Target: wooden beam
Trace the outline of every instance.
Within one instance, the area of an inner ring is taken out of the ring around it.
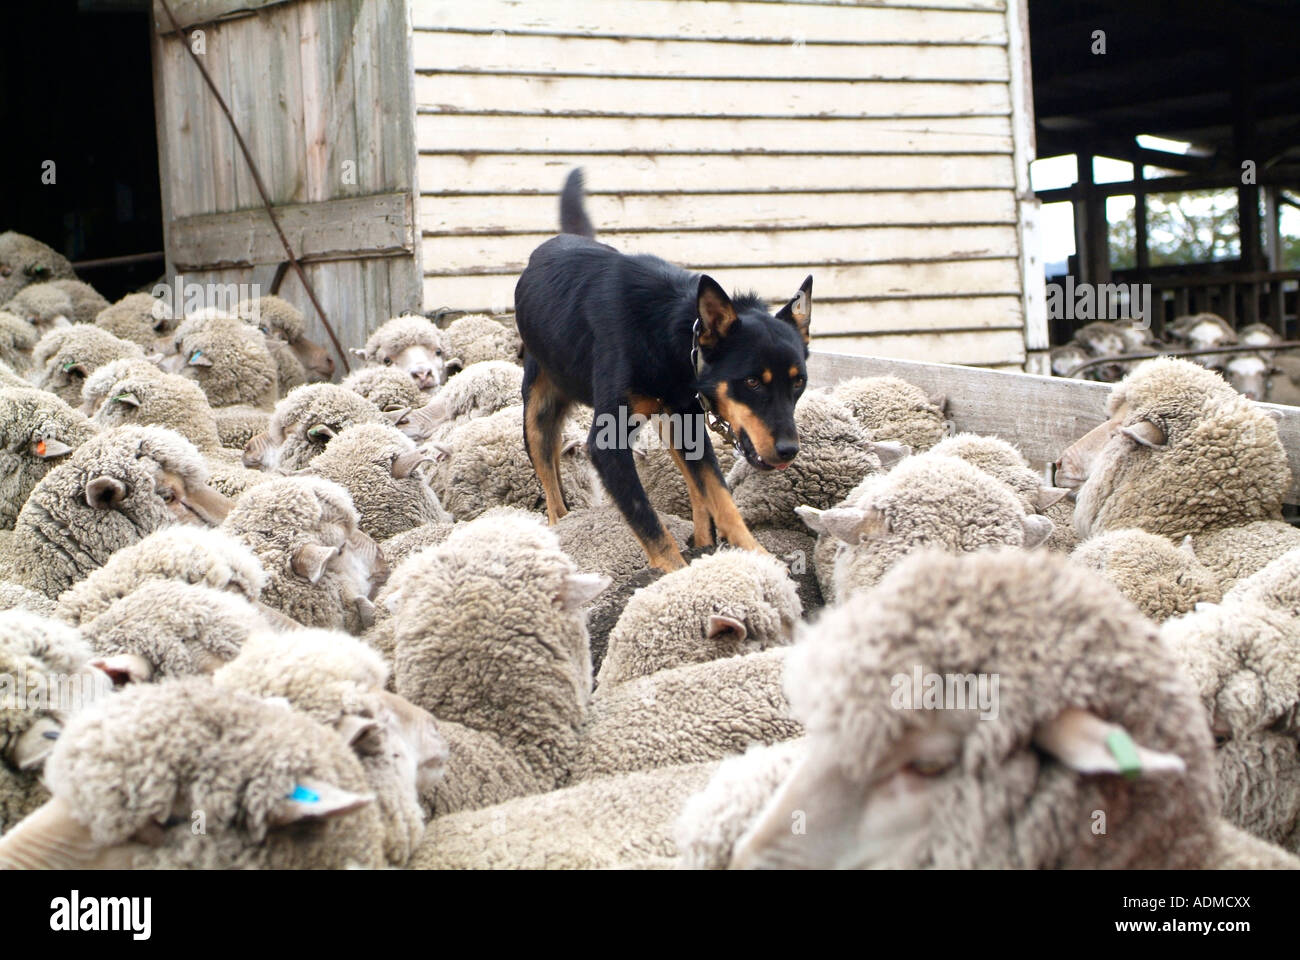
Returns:
[[[1106,404],[1111,388],[1110,384],[950,365],[813,351],[808,362],[810,384],[822,388],[853,377],[894,375],[932,394],[943,393],[947,398],[947,413],[957,430],[996,435],[1014,444],[1037,469],[1057,460],[1070,444],[1107,419]],[[1286,451],[1293,482],[1287,502],[1300,501],[1296,478],[1300,476],[1300,407],[1258,403],[1277,418],[1280,438]]]
[[[253,15],[265,8],[297,0],[169,0],[169,4],[183,32],[192,27],[234,17]],[[172,35],[171,23],[156,1],[153,5],[155,31],[161,35]]]
[[[411,196],[404,192],[375,195],[275,207],[283,229],[300,261],[355,259],[416,251]],[[278,263],[286,257],[264,208],[227,213],[198,215],[174,220],[168,225],[168,259],[175,270],[214,269]]]

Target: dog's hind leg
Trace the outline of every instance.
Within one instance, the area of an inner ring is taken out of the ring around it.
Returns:
[[[522,391],[524,402],[524,437],[526,450],[542,487],[547,507],[548,523],[553,525],[568,512],[564,499],[559,472],[561,429],[563,419],[571,402],[558,388],[536,359],[527,356]]]

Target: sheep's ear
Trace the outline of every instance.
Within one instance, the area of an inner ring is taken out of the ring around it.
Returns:
[[[905,444],[889,441],[873,442],[871,448],[880,460],[884,470],[888,471],[912,453],[912,448]]]
[[[942,412],[946,413],[948,399],[946,394],[940,393],[929,395],[927,399]]]
[[[433,454],[435,462],[442,462],[449,459],[454,454],[454,448],[450,443],[437,442],[428,443],[428,450]]]
[[[0,838],[0,869],[83,869],[98,857],[102,847],[93,840],[88,828],[75,819],[64,801],[54,797],[18,823]]]
[[[350,348],[349,353],[363,361],[368,361],[370,358],[368,351],[363,348]]]
[[[1129,779],[1136,779],[1146,773],[1168,771],[1180,773],[1186,770],[1185,762],[1174,754],[1151,750],[1135,743],[1123,727],[1103,720],[1087,710],[1070,707],[1040,726],[1034,736],[1035,744],[1071,769],[1084,774],[1122,774]]]
[[[813,276],[809,275],[804,281],[794,297],[788,302],[775,314],[775,318],[793,324],[806,345],[810,342],[810,328],[812,301]]]
[[[416,449],[398,455],[391,464],[391,475],[395,478],[404,479],[410,476],[421,464],[433,462],[433,457],[426,452]]]
[[[577,610],[583,608],[610,585],[612,579],[601,574],[578,573],[567,575],[562,586],[558,597],[561,607],[565,610]]]
[[[464,362],[459,358],[451,358],[446,361],[444,365],[444,369],[448,377],[460,372],[464,369]]]
[[[1041,486],[1035,495],[1034,500],[1037,510],[1041,511],[1047,509],[1066,497],[1070,494],[1071,489],[1052,486]]]
[[[354,607],[357,613],[358,619],[363,629],[368,629],[373,626],[376,618],[376,609],[373,603],[368,598],[361,596],[357,596],[354,600]]]
[[[200,350],[195,350],[190,355],[186,365],[192,366],[213,367],[213,361]]]
[[[732,638],[737,643],[743,642],[747,635],[747,629],[742,621],[729,616],[714,614],[709,617],[707,629],[707,636],[710,641],[717,641],[727,638]]]
[[[335,728],[349,746],[356,744],[361,738],[372,731],[380,729],[380,723],[373,718],[354,715],[345,715],[340,719]]]
[[[1179,549],[1194,559],[1196,558],[1193,537],[1190,533],[1182,539]]]
[[[1121,432],[1139,444],[1151,448],[1160,448],[1166,445],[1167,441],[1165,431],[1155,424],[1147,420],[1141,420],[1133,425],[1121,428]]]
[[[814,532],[830,535],[851,545],[860,543],[871,537],[890,532],[890,525],[884,514],[874,508],[864,508],[843,506],[820,510],[805,505],[796,508],[796,512]]]
[[[1040,545],[1048,540],[1056,527],[1050,518],[1037,514],[1027,514],[1022,521],[1023,534],[1022,549],[1031,549]]]
[[[85,491],[85,499],[87,504],[96,509],[110,509],[122,503],[127,495],[127,488],[125,483],[115,478],[104,476],[99,476],[88,482]]]
[[[29,448],[32,455],[42,459],[50,459],[66,455],[72,452],[73,448],[67,444],[55,439],[33,438]]]
[[[332,549],[322,545],[309,543],[301,546],[295,551],[291,563],[294,573],[307,580],[314,585],[319,581],[324,572],[327,563],[337,552]]]
[[[111,397],[110,402],[121,403],[136,408],[140,407],[140,402],[138,398],[135,394],[129,392],[125,392]]]
[[[89,662],[90,666],[101,671],[111,679],[115,687],[131,683],[146,683],[151,680],[154,670],[153,665],[145,658],[136,654],[119,654],[111,656],[93,659]]]
[[[330,818],[352,812],[374,801],[373,795],[353,793],[328,783],[310,778],[303,778],[296,783],[291,792],[274,806],[268,817],[270,826],[282,826],[305,820],[316,820]]]
[[[583,441],[579,439],[570,439],[564,442],[560,450],[560,456],[567,455],[576,450],[580,450],[583,445]]]
[[[381,414],[387,422],[394,426],[401,425],[413,408],[407,407],[388,408],[381,411]]]
[[[29,771],[42,766],[48,756],[53,750],[61,731],[60,724],[48,717],[41,717],[24,732],[9,751],[8,759],[19,771]]]
[[[719,284],[706,274],[702,274],[699,281],[697,296],[697,314],[701,327],[699,338],[700,345],[706,348],[714,347],[725,337],[737,318],[736,312],[731,300]]]
[[[335,437],[336,433],[332,428],[325,424],[318,423],[309,428],[306,432],[306,436],[312,440],[318,442],[326,443]]]

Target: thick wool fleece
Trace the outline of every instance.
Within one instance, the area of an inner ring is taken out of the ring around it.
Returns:
[[[957,555],[928,550],[904,560],[872,592],[855,595],[805,629],[787,661],[785,687],[793,712],[807,730],[807,749],[763,814],[765,825],[745,851],[747,864],[767,866],[994,868],[1191,868],[1205,865],[1216,841],[1217,810],[1210,731],[1195,691],[1148,620],[1104,580],[1057,555],[1004,549]],[[1047,736],[1071,710],[1085,710],[1123,729],[1141,747],[1181,760],[1184,769],[1146,770],[1136,777],[1080,772],[1067,761],[1073,752]],[[996,716],[972,703],[967,709],[913,710],[898,708],[898,676],[911,678],[917,669],[927,674],[999,677]],[[894,791],[907,789],[925,797],[925,818],[886,838],[866,832],[871,816],[886,816]],[[933,758],[939,767],[924,778],[898,769],[927,734],[956,740]],[[815,844],[775,828],[790,810],[800,810],[823,831]],[[1107,811],[1107,833],[1092,832],[1095,810]]]
[[[26,286],[11,300],[0,308],[7,312],[22,318],[39,330],[46,331],[55,326],[71,323],[71,315],[73,311],[73,302],[68,293],[50,283],[43,283]]]
[[[501,360],[490,360],[469,365],[447,381],[425,408],[432,417],[446,421],[488,416],[506,407],[518,404],[521,398],[523,370],[517,364]]]
[[[446,357],[449,346],[447,335],[424,316],[417,315],[404,315],[389,319],[374,331],[366,341],[365,349],[372,362],[380,362],[384,356],[392,357],[404,350],[414,346],[425,346],[432,352],[440,350]]]
[[[183,377],[159,371],[142,375],[129,375],[121,378],[109,388],[104,401],[92,417],[92,421],[102,429],[131,424],[145,425],[152,424],[169,428],[183,436],[201,450],[211,451],[220,447],[220,438],[215,418],[202,389],[195,383]]]
[[[692,511],[689,496],[683,476],[667,446],[662,440],[653,420],[637,432],[633,448],[638,476],[655,510],[663,514],[690,518]],[[710,443],[718,461],[721,473],[726,476],[734,466],[737,458],[732,447],[710,437]]]
[[[797,593],[783,562],[774,556],[729,548],[692,561],[688,566],[668,574],[634,594],[609,637],[609,649],[596,681],[602,688],[675,667],[745,654],[790,643],[802,611]],[[743,629],[710,630],[713,617],[728,617],[743,624]]]
[[[600,778],[543,794],[518,798],[492,807],[434,818],[426,829],[422,843],[408,866],[412,869],[596,869],[670,865],[678,853],[672,838],[672,824],[686,799],[706,784],[717,763],[702,763],[639,772],[617,777]]]
[[[0,232],[0,303],[6,303],[27,285],[61,279],[75,279],[75,273],[69,261],[52,248],[29,236],[12,231]]]
[[[100,312],[110,306],[109,302],[89,284],[82,281],[71,279],[52,280],[51,285],[65,292],[72,302],[72,312],[68,318],[74,323],[93,323]]]
[[[268,576],[261,601],[303,625],[359,633],[366,628],[371,605],[345,570],[329,564],[315,584],[294,570],[294,558],[303,547],[323,547],[338,551],[360,534],[357,513],[347,492],[337,484],[317,477],[284,477],[252,487],[238,500],[223,524],[223,529],[251,548]]]
[[[945,418],[943,404],[928,396],[919,388],[896,376],[850,378],[835,385],[830,392],[833,397],[847,406],[855,418],[866,428],[873,439],[900,442],[919,452],[930,449],[942,440],[945,434]]]
[[[358,369],[342,380],[340,386],[353,391],[368,400],[381,410],[411,410],[423,406],[427,400],[408,373],[398,368],[379,366],[369,366]]]
[[[435,466],[431,482],[444,506],[457,520],[470,520],[496,506],[511,506],[531,510],[545,509],[545,497],[523,443],[523,406],[515,404],[486,417],[467,420],[452,431],[443,446],[451,452]],[[565,445],[570,441],[577,443],[560,456],[560,478],[566,503],[572,509],[591,506],[600,501],[599,486],[582,442],[585,435],[578,432],[570,420],[563,433]]]
[[[803,395],[796,408],[795,419],[801,452],[785,470],[759,470],[743,460],[736,461],[727,478],[735,503],[750,528],[769,526],[802,529],[802,524],[794,508],[803,505],[826,509],[841,501],[865,476],[882,472],[881,459],[874,451],[871,436],[844,404],[824,394],[814,392]]]
[[[268,336],[278,333],[285,342],[291,343],[305,339],[307,335],[307,323],[304,314],[290,302],[277,295],[268,295],[243,301],[236,308],[236,315],[246,322],[251,323],[255,320],[261,331]]]
[[[371,796],[363,768],[339,734],[295,711],[197,679],[134,686],[75,717],[45,766],[51,792],[67,814],[83,827],[91,843],[112,855],[114,864],[137,868],[276,869],[382,867],[384,828],[374,802],[333,817],[315,818],[308,815],[285,827],[274,825],[297,786],[323,784],[363,797]],[[205,832],[192,830],[194,811],[203,812]],[[132,840],[147,827],[156,846]]]
[[[92,651],[76,631],[69,627],[26,610],[0,611],[0,677],[8,678],[8,683],[0,683],[0,835],[50,798],[42,783],[40,766],[21,771],[15,763],[21,737],[37,735],[32,727],[44,727],[54,734],[61,725],[66,714],[94,699],[96,693],[106,693],[106,676],[100,684],[86,665]],[[79,688],[70,683],[63,687],[60,678],[75,678],[85,683]],[[57,702],[50,702],[50,692],[63,690]],[[44,691],[44,697],[35,697],[36,691]]]
[[[174,331],[178,324],[167,303],[146,293],[133,293],[125,296],[115,303],[102,309],[92,318],[95,325],[121,339],[136,343],[148,352],[155,352],[160,339]]]
[[[1021,502],[1027,512],[1040,512],[1039,501],[1044,485],[1041,477],[1029,467],[1028,462],[1014,446],[998,437],[968,433],[959,433],[936,444],[931,451],[935,455],[952,456],[965,461],[988,473],[1008,486]]]
[[[1200,532],[1193,536],[1193,545],[1198,559],[1218,580],[1220,586],[1225,592],[1241,580],[1254,574],[1276,559],[1300,546],[1300,529],[1280,520],[1260,520],[1239,525]]]
[[[580,748],[570,770],[570,782],[666,766],[719,759],[745,750],[750,744],[779,742],[802,735],[801,726],[791,717],[781,683],[788,647],[776,647],[765,651],[660,671],[628,682],[599,688],[592,700],[582,732]]]
[[[1034,542],[1035,523],[1047,524],[1044,520],[1028,517],[1021,503],[1006,485],[967,462],[932,452],[907,458],[890,473],[867,479],[839,511],[853,510],[852,522],[838,529],[828,529],[829,511],[809,520],[822,533],[833,533],[841,542],[835,546],[829,583],[823,582],[823,591],[837,600],[874,585],[901,559],[921,547],[937,547],[957,554],[1002,545],[1020,547]],[[817,558],[824,564],[827,558],[824,552]]]
[[[1218,580],[1195,556],[1190,547],[1176,546],[1165,538],[1139,530],[1114,530],[1091,538],[1081,543],[1071,555],[1076,562],[1099,573],[1156,623],[1192,611],[1199,602],[1218,602],[1223,595]]]
[[[86,418],[49,392],[28,388],[2,388],[0,392],[0,529],[13,529],[18,514],[33,488],[52,469],[63,462],[67,454],[58,452],[66,448],[70,453],[95,434],[96,429]]]
[[[1041,511],[1043,515],[1053,522],[1053,530],[1045,546],[1050,550],[1062,553],[1070,553],[1080,541],[1074,527],[1074,501],[1070,499],[1063,499]]]
[[[270,465],[288,471],[301,470],[326,448],[331,435],[336,436],[349,427],[365,423],[388,424],[379,408],[358,394],[341,386],[327,383],[301,385],[277,404],[266,429],[274,447],[278,448],[278,459]],[[308,434],[319,427],[329,428],[326,432],[317,431],[315,436]]]
[[[223,530],[190,526],[172,526],[148,535],[138,542],[114,552],[103,565],[58,598],[58,617],[75,625],[90,621],[108,609],[113,603],[153,581],[176,581],[228,592],[250,603],[258,601],[267,578],[255,554],[244,544]]]
[[[631,595],[617,588],[640,572],[649,569],[645,552],[615,506],[608,505],[572,510],[554,526],[560,546],[577,564],[580,569],[599,573],[611,578],[612,584],[592,601],[588,616],[593,669],[598,670],[606,653],[608,636]],[[679,517],[659,514],[665,529],[680,544],[685,545],[693,530],[691,523]]]
[[[157,378],[164,375],[162,370],[150,360],[138,358],[125,358],[112,361],[97,368],[82,383],[79,410],[88,417],[93,416],[110,396],[116,384],[125,378]]]
[[[579,568],[560,550],[554,535],[540,520],[513,513],[488,516],[456,528],[442,545],[422,551],[405,564],[394,613],[396,622],[395,691],[438,717],[490,735],[518,759],[531,776],[533,791],[549,790],[562,783],[576,749],[592,682],[584,606],[587,597],[572,590]],[[448,781],[457,775],[454,751],[448,768]]]
[[[377,424],[360,424],[344,430],[331,440],[322,452],[312,460],[307,469],[313,474],[335,482],[347,489],[360,516],[360,528],[376,540],[384,540],[422,524],[434,522],[450,522],[451,517],[442,507],[429,485],[424,470],[412,467],[399,459],[415,456],[415,444],[393,427]]]
[[[267,430],[271,419],[271,412],[246,405],[213,408],[212,412],[217,426],[221,444],[225,448],[241,451],[253,437]]]
[[[80,405],[83,382],[97,368],[114,360],[125,358],[144,359],[144,352],[138,345],[118,338],[96,326],[80,324],[52,330],[40,338],[33,351],[33,381],[38,388],[53,392],[71,406]]]
[[[457,318],[446,327],[445,333],[450,345],[450,356],[464,367],[486,361],[501,360],[517,364],[521,349],[521,343],[517,332],[513,327],[482,314],[471,314]]]
[[[173,334],[173,347],[183,363],[177,372],[199,384],[213,408],[244,404],[270,410],[278,398],[278,372],[276,362],[260,333],[238,318],[223,316],[197,316],[183,321]],[[211,361],[206,365],[195,360]]]
[[[0,581],[0,611],[14,609],[27,611],[45,617],[55,618],[56,614],[56,602],[47,597],[18,584],[6,581]]]
[[[1083,537],[1113,529],[1137,528],[1172,538],[1263,520],[1281,520],[1281,499],[1290,486],[1291,475],[1274,418],[1240,395],[1215,373],[1187,361],[1162,358],[1145,362],[1112,389],[1108,409],[1126,428],[1147,420],[1163,430],[1167,442],[1159,449],[1140,444],[1118,430],[1105,444],[1078,494],[1074,513],[1077,532]]]
[[[24,319],[8,311],[0,310],[0,362],[4,363],[16,374],[24,374],[31,370],[32,363],[32,353],[40,335],[35,327]],[[24,380],[24,385],[31,385]]]
[[[449,536],[454,526],[454,522],[449,519],[427,522],[381,542],[380,549],[386,561],[394,569],[409,557],[426,547],[438,545]]]
[[[305,630],[286,635],[267,633],[254,634],[238,657],[213,675],[214,685],[263,697],[284,697],[292,707],[325,726],[340,730],[349,719],[372,722],[375,726],[350,744],[364,767],[386,830],[385,855],[390,865],[399,866],[407,862],[423,834],[424,818],[418,799],[414,758],[406,756],[408,748],[398,735],[382,695],[389,669],[375,653],[353,637],[329,631]],[[430,732],[434,721],[426,716]],[[440,746],[445,762],[445,746]]]
[[[156,490],[155,479],[160,470],[180,476],[187,486],[205,486],[208,474],[205,462],[194,446],[177,434],[161,427],[118,427],[87,440],[64,463],[46,475],[32,491],[17,518],[10,554],[13,565],[12,578],[53,598],[105,563],[113,552],[137,542],[154,531],[175,523],[174,517]],[[107,510],[94,507],[87,502],[87,485],[104,476],[125,484],[126,493],[121,502]]]
[[[1295,747],[1300,728],[1300,550],[1289,552],[1231,590],[1222,602],[1166,623],[1161,634],[1197,687],[1215,733],[1219,792],[1225,818],[1256,836],[1300,853],[1300,758]]]
[[[245,600],[230,593],[177,581],[159,580],[146,583],[114,603],[93,619],[82,623],[80,629],[99,657],[131,654],[144,658],[153,670],[152,680],[209,674],[235,657],[253,632],[270,628],[262,614]]]
[[[3,348],[0,346],[0,387],[7,388],[30,388],[32,384],[16,373],[13,367],[3,360]],[[0,339],[3,338],[2,319],[4,315],[0,313]]]

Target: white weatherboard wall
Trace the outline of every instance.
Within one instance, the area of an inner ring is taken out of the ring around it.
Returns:
[[[1012,58],[1026,42],[1020,0],[894,0],[872,3],[691,0],[411,0],[424,306],[499,311],[511,309],[514,284],[533,247],[558,230],[556,195],[570,167],[586,167],[590,215],[602,240],[626,252],[650,252],[713,275],[728,288],[753,288],[771,300],[786,300],[809,271],[815,274],[814,333],[819,349],[998,367],[1023,365],[1026,355],[1025,289],[1016,165],[1032,159],[1032,104],[1013,92]],[[1029,82],[1018,65],[1014,83]]]

